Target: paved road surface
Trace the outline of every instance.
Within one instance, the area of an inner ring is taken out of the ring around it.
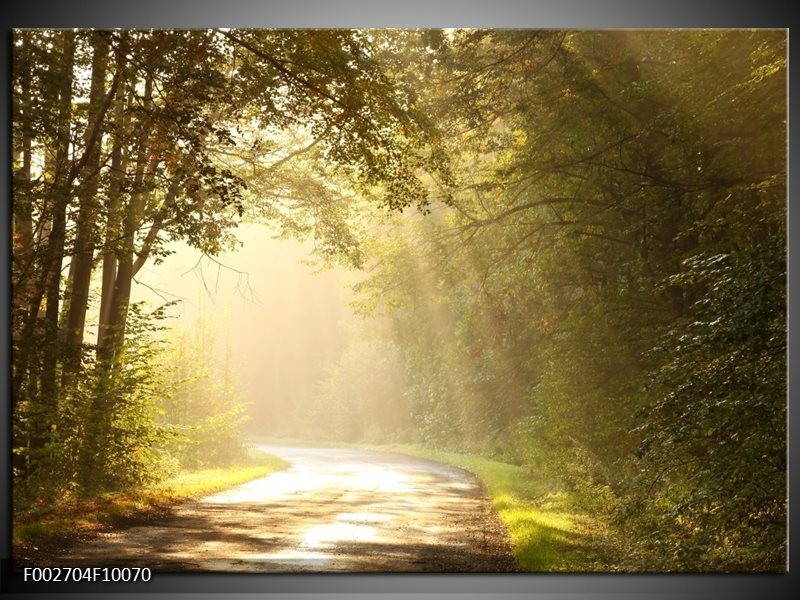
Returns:
[[[489,506],[476,479],[468,472],[436,462],[395,454],[348,449],[330,449],[260,445],[262,449],[280,456],[292,463],[292,467],[221,493],[178,505],[170,516],[153,523],[105,534],[69,549],[53,562],[102,566],[113,564],[150,567],[153,571],[346,572],[401,572],[424,571],[447,572],[493,572],[514,570],[504,528]]]

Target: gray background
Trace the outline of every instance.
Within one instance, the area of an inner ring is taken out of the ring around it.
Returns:
[[[9,473],[10,438],[9,365],[10,178],[9,74],[10,70],[10,30],[15,27],[183,27],[481,27],[614,28],[731,27],[790,28],[797,23],[785,1],[733,2],[721,0],[674,0],[670,1],[612,0],[401,0],[397,1],[337,0],[133,0],[129,2],[18,0],[0,10],[4,38],[0,44],[0,66],[4,75],[4,89],[0,97],[2,137],[0,149],[2,207],[0,211],[0,263],[3,267],[0,300],[0,330],[4,338],[0,348],[0,474]],[[151,583],[136,585],[26,585],[9,572],[10,542],[10,498],[7,475],[2,475],[0,490],[0,587],[1,594],[79,597],[91,592],[110,596],[130,591],[149,597],[183,598],[201,593],[230,598],[256,593],[274,598],[351,598],[355,595],[372,598],[482,598],[499,596],[506,599],[639,598],[783,598],[800,582],[796,553],[791,551],[788,575],[568,575],[544,574],[486,575],[155,575]],[[797,464],[797,444],[791,441],[798,432],[797,368],[792,359],[798,344],[798,329],[792,316],[798,316],[798,277],[789,277],[789,465]],[[789,274],[794,270],[800,225],[790,185],[789,204]],[[790,478],[790,513],[794,515],[799,495],[797,478]],[[797,142],[797,125],[790,122],[790,140]],[[790,99],[797,91],[798,81],[790,77]],[[796,527],[790,527],[790,549],[795,547]],[[790,153],[790,171],[797,166],[797,157]],[[792,48],[789,62],[798,52]]]

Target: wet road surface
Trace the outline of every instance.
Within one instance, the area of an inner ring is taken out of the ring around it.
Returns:
[[[461,469],[410,456],[361,450],[258,445],[262,449],[290,461],[291,467],[226,491],[175,506],[170,516],[149,524],[104,534],[68,549],[55,561],[63,564],[149,566],[153,571],[326,572],[494,572],[515,570],[504,529],[474,476]]]

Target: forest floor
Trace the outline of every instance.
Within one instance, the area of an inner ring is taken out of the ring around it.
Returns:
[[[486,495],[484,487],[473,474],[454,466],[412,456],[358,449],[258,445],[261,449],[291,462],[290,468],[227,490],[178,504],[144,522],[97,534],[48,551],[47,565],[146,566],[158,572],[206,571],[291,572],[313,571],[322,572],[497,572],[517,570],[506,530]]]

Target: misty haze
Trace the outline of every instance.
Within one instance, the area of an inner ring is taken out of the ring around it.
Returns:
[[[313,244],[287,239],[275,239],[275,232],[262,225],[247,224],[235,232],[243,247],[211,259],[184,244],[174,243],[175,253],[165,259],[164,263],[144,269],[138,277],[144,285],[136,286],[132,294],[133,301],[145,301],[154,307],[171,300],[180,302],[169,311],[168,326],[190,336],[202,322],[215,342],[211,350],[217,363],[227,362],[237,386],[240,401],[247,405],[252,419],[246,428],[252,431],[295,435],[304,431],[295,410],[312,402],[314,391],[351,341],[356,323],[349,305],[349,284],[355,280],[353,271],[337,268],[320,271],[320,267],[311,265]],[[287,415],[293,415],[291,424],[286,422]]]
[[[15,30],[12,80],[13,260],[11,273],[13,553],[16,567],[123,566],[162,572],[782,572],[786,570],[786,58],[787,32],[778,30],[126,30]]]

